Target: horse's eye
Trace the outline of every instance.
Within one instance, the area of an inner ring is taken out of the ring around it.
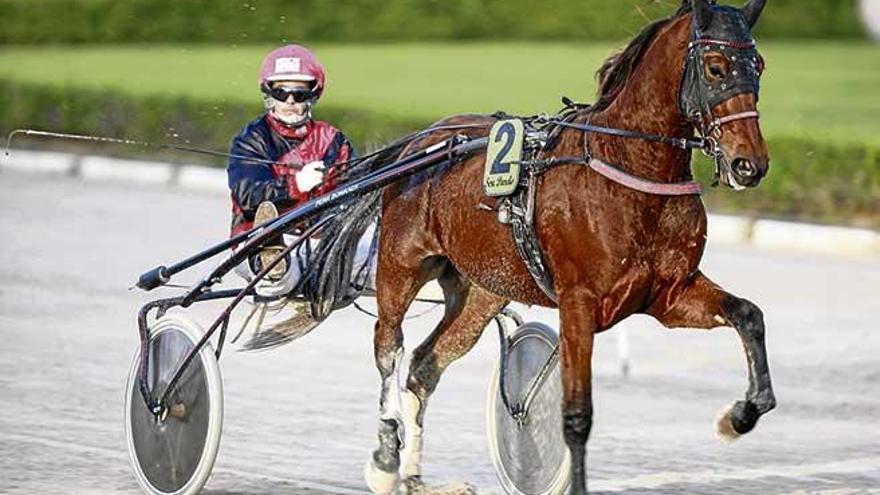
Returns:
[[[715,82],[726,78],[730,69],[730,63],[724,55],[718,52],[710,52],[704,56],[703,63],[704,77],[711,82]]]

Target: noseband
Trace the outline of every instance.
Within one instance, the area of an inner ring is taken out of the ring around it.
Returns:
[[[739,120],[753,119],[758,119],[760,114],[756,111],[746,111],[714,119],[707,125],[707,135],[720,136],[721,130],[721,126],[725,124]]]

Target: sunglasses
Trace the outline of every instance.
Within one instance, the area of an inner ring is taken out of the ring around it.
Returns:
[[[297,88],[271,87],[268,92],[273,99],[283,102],[287,101],[289,97],[293,97],[294,102],[301,103],[314,99],[315,94],[312,90],[305,88]]]

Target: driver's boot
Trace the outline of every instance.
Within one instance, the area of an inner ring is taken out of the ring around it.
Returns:
[[[283,237],[280,236],[266,245],[261,249],[259,256],[259,268],[261,269],[271,263],[284,249]],[[255,213],[254,222],[254,227],[259,226],[271,221],[279,216],[277,208],[271,201],[263,201],[258,207]],[[274,266],[267,275],[266,279],[270,281],[275,281],[280,280],[287,270],[287,259],[282,259],[279,263]]]

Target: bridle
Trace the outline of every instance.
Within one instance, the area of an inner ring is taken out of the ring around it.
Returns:
[[[754,40],[727,40],[705,33],[700,33],[695,21],[691,30],[679,91],[679,104],[681,113],[699,134],[699,138],[681,138],[632,130],[607,127],[590,124],[588,114],[586,123],[575,123],[570,120],[557,117],[547,118],[547,123],[588,133],[595,133],[658,143],[685,150],[697,149],[713,160],[715,168],[714,186],[718,184],[722,167],[723,153],[718,141],[722,135],[724,126],[737,121],[753,119],[759,119],[759,114],[755,109],[722,116],[714,116],[711,109],[737,95],[747,93],[754,94],[757,102],[759,83],[758,59]],[[703,52],[714,51],[729,54],[730,69],[726,78],[714,82],[707,80],[703,70],[700,56],[701,48]],[[589,107],[585,106],[588,113]]]
[[[750,37],[741,39],[722,39],[717,34],[700,32],[695,15],[691,26],[686,58],[679,91],[679,103],[680,111],[699,133],[702,137],[705,147],[701,150],[713,160],[715,169],[714,186],[719,180],[723,156],[719,143],[725,125],[742,120],[759,119],[759,114],[755,109],[716,117],[711,109],[740,94],[754,94],[756,102],[759,94],[759,82],[758,57],[755,40]],[[715,81],[708,80],[701,62],[701,52],[718,52],[724,54],[729,64],[726,76]]]

